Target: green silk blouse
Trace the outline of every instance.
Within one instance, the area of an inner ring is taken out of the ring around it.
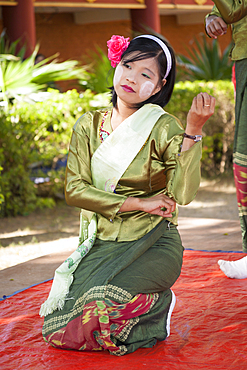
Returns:
[[[104,122],[103,117],[107,109],[89,112],[80,117],[74,126],[70,145],[66,171],[65,190],[66,201],[69,205],[97,213],[98,224],[97,237],[103,240],[129,241],[139,239],[154,228],[163,218],[159,216],[139,211],[117,213],[127,197],[149,197],[163,193],[174,199],[178,204],[183,205],[187,204],[193,200],[199,187],[200,177],[201,142],[196,143],[187,151],[180,153],[184,130],[179,121],[172,115],[165,113],[159,118],[145,144],[124,173],[113,193],[97,189],[92,183],[91,168],[91,159],[93,154],[99,146],[104,135],[111,134],[112,130],[110,120],[112,107],[110,108]],[[177,209],[172,218],[168,220],[177,225]]]
[[[247,0],[213,0],[215,4],[210,14],[206,16],[215,15],[219,17],[222,17],[227,24],[231,24],[232,30],[232,36],[234,43],[230,56],[231,56],[232,60],[241,60],[247,58]]]

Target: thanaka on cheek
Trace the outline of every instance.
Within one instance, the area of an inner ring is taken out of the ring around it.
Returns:
[[[113,84],[114,86],[119,83],[123,73],[123,67],[120,65],[118,65],[115,71],[113,82]]]
[[[151,96],[154,90],[154,85],[151,81],[147,81],[145,82],[141,85],[139,93],[139,97],[144,100],[145,100]]]

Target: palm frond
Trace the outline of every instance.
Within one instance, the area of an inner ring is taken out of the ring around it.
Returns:
[[[231,79],[232,64],[229,58],[229,52],[231,47],[231,43],[222,53],[219,45],[218,40],[213,40],[210,44],[207,40],[206,35],[201,35],[201,40],[199,41],[196,37],[193,42],[194,44],[191,49],[187,48],[187,50],[189,57],[179,54],[177,58],[178,62],[178,67],[183,69],[183,74],[193,80],[204,80],[208,81],[210,80]]]
[[[40,84],[46,83],[50,81],[57,81],[73,79],[82,79],[85,74],[85,68],[79,66],[79,62],[75,61],[67,61],[59,63],[53,62],[39,66],[38,63],[33,69],[32,78],[32,82]]]
[[[14,98],[19,100],[39,91],[46,88],[47,84],[52,81],[56,81],[76,79],[82,79],[85,75],[85,68],[81,67],[78,61],[72,60],[59,63],[57,59],[58,53],[36,64],[35,63],[35,58],[39,49],[39,45],[36,45],[35,49],[29,57],[23,60],[19,54],[17,56],[10,53],[16,51],[17,41],[9,45],[4,38],[0,38],[0,100],[2,99],[7,103],[7,107],[10,99]]]
[[[100,93],[108,92],[111,85],[112,87],[113,79],[113,73],[111,73],[113,70],[107,55],[100,47],[96,46],[96,51],[90,51],[86,60],[87,64],[86,70],[87,70],[86,78],[79,80],[84,89],[90,89],[95,92]]]

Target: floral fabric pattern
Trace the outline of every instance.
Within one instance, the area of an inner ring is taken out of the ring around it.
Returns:
[[[45,337],[46,341],[56,348],[68,349],[71,348],[79,350],[97,351],[102,350],[107,350],[116,355],[123,355],[126,352],[125,345],[117,346],[117,340],[124,342],[127,338],[131,330],[139,321],[139,316],[149,312],[159,298],[158,292],[154,294],[139,294],[135,296],[127,303],[120,304],[108,299],[92,301],[84,306],[84,309],[82,314],[67,324],[65,328],[60,329]]]

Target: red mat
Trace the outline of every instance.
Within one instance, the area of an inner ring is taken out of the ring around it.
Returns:
[[[51,282],[43,283],[15,295],[0,302],[0,370],[15,370],[66,369],[73,370],[77,369],[124,370],[146,369],[151,370],[205,370],[212,369],[223,370],[230,369],[247,370],[247,280],[228,279],[218,268],[217,261],[220,258],[231,260],[238,259],[245,255],[238,253],[228,253],[189,251],[185,251],[184,263],[181,276],[172,288],[176,295],[177,301],[171,322],[171,335],[166,341],[160,342],[151,349],[139,349],[134,353],[120,357],[116,357],[107,353],[94,353],[70,351],[54,349],[45,343],[40,335],[43,321],[38,315],[40,305],[48,295]]]

